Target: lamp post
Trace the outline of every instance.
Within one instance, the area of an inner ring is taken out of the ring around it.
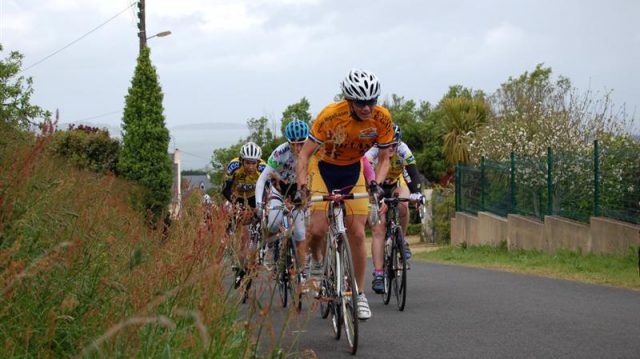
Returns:
[[[172,34],[171,31],[163,31],[156,34],[146,38],[146,40],[153,39],[151,38],[158,37],[164,37],[168,36]]]

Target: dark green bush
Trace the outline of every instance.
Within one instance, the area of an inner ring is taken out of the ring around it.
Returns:
[[[58,155],[62,156],[68,159],[79,168],[86,169],[101,173],[111,172],[115,172],[119,153],[121,148],[120,142],[116,139],[111,138],[107,130],[99,129],[94,127],[82,126],[76,127],[72,127],[66,131],[60,131],[55,133],[52,144],[53,151]]]

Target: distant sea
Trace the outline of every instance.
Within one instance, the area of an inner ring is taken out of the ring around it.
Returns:
[[[172,153],[176,147],[182,152],[182,170],[193,169],[202,169],[208,166],[214,149],[218,148],[227,147],[236,143],[240,140],[248,136],[249,132],[245,125],[237,126],[226,124],[218,124],[214,127],[187,128],[183,126],[170,129],[170,133],[172,137],[169,148]]]

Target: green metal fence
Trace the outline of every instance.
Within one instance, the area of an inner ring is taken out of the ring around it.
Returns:
[[[600,148],[597,141],[588,153],[566,153],[556,154],[549,147],[547,156],[540,158],[525,158],[512,153],[510,162],[497,162],[483,158],[479,166],[457,165],[456,170],[456,210],[475,214],[479,211],[485,211],[504,216],[510,213],[525,215],[543,219],[545,215],[558,215],[587,223],[591,216],[603,216],[633,223],[640,224],[640,153],[623,148],[612,147]]]

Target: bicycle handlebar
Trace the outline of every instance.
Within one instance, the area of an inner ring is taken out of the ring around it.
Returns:
[[[338,202],[342,200],[357,199],[369,198],[369,194],[365,192],[360,193],[355,193],[341,194],[337,193],[335,194],[317,195],[311,197],[311,202],[315,202],[330,201]]]
[[[412,201],[408,198],[402,198],[398,197],[388,198],[384,197],[383,199],[385,203],[400,202],[410,202]]]

